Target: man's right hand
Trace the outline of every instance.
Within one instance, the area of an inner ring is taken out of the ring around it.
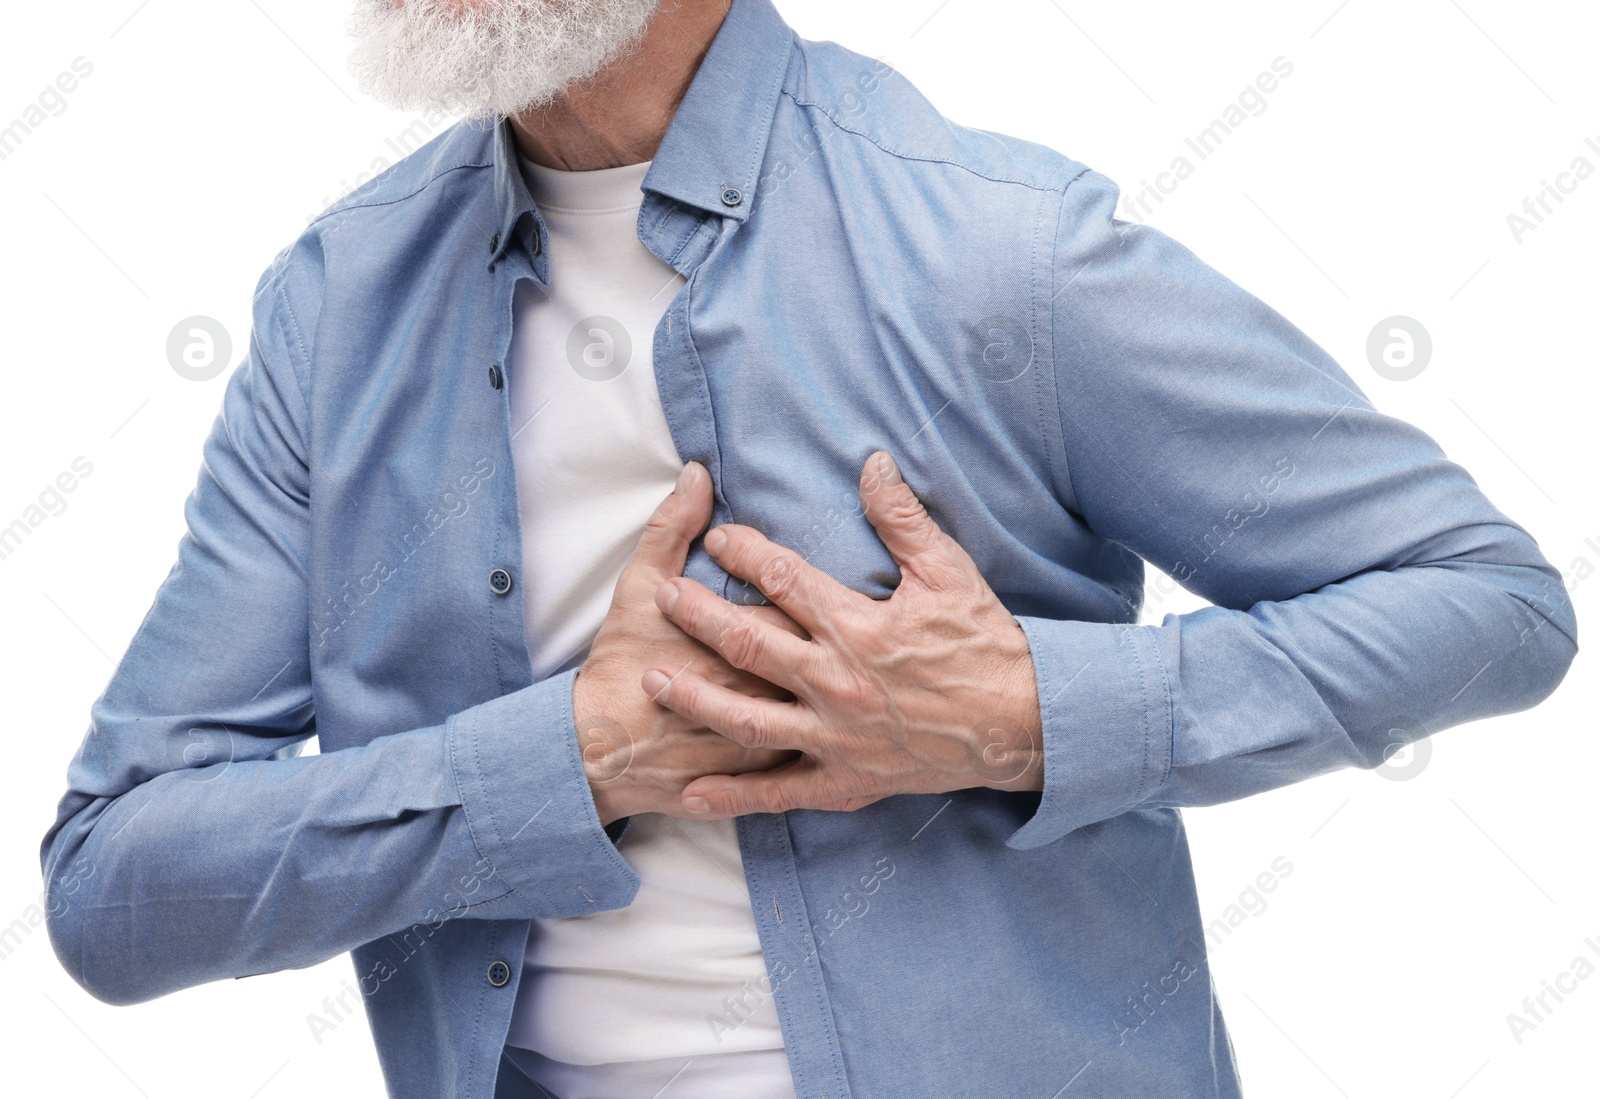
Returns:
[[[608,613],[575,680],[573,698],[579,744],[597,812],[603,825],[638,812],[667,812],[681,816],[681,795],[686,784],[706,774],[733,774],[767,769],[795,758],[796,752],[748,749],[655,703],[638,687],[642,674],[652,666],[688,667],[713,682],[750,695],[789,700],[788,692],[733,666],[665,618],[655,604],[655,592],[663,581],[682,574],[689,546],[708,524],[712,510],[711,477],[701,465],[687,464],[673,492],[656,508],[632,557],[619,578]],[[807,634],[777,607],[761,606],[746,610],[803,638]]]

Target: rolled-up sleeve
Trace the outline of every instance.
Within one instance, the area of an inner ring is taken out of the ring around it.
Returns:
[[[1032,648],[1044,725],[1045,789],[1037,812],[1009,843],[1032,848],[1088,824],[1142,807],[1202,805],[1235,799],[1346,766],[1376,767],[1398,746],[1454,725],[1533,706],[1555,690],[1576,653],[1576,619],[1560,579],[1528,534],[1491,505],[1468,474],[1417,428],[1378,412],[1342,368],[1286,319],[1156,230],[1115,221],[1116,186],[1090,171],[1064,189],[1050,296],[1054,413],[1060,424],[1060,494],[1070,511],[1097,535],[1133,551],[1214,605],[1148,626],[1021,618]]]

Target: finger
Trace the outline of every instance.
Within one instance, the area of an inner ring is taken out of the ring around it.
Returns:
[[[658,506],[649,518],[639,542],[625,569],[619,586],[648,585],[647,592],[666,577],[681,575],[690,545],[709,522],[712,509],[711,479],[700,463],[691,462],[686,464],[673,491]]]
[[[755,614],[758,618],[803,640],[812,640],[808,632],[779,607],[768,605],[759,605],[745,608]]]
[[[953,566],[964,570],[971,562],[965,551],[937,525],[920,500],[906,483],[897,464],[886,451],[877,451],[868,458],[859,481],[864,513],[904,575],[914,572],[926,580]]]
[[[821,766],[813,758],[803,757],[797,761],[768,770],[737,775],[704,776],[688,784],[682,794],[682,805],[691,816],[707,818],[741,816],[754,813],[780,813],[799,808],[811,808],[849,800],[840,797],[841,791],[833,788]]]
[[[844,614],[859,610],[855,604],[867,601],[809,563],[797,553],[774,543],[752,528],[736,524],[723,524],[708,532],[704,545],[716,562],[733,575],[754,584],[765,596],[814,636],[821,635]]]
[[[796,703],[751,697],[713,683],[691,669],[680,669],[675,672],[663,667],[652,667],[641,678],[641,687],[652,700],[696,725],[705,727],[746,748],[761,750],[800,749],[807,738],[803,734],[802,712]]]
[[[656,621],[646,644],[646,652],[652,659],[675,662],[677,666],[694,666],[698,668],[716,666],[728,667],[727,662],[709,646],[690,636],[674,622],[662,615]],[[804,641],[810,641],[809,634],[780,609],[773,606],[762,605],[750,607],[737,607],[738,612],[752,614],[766,624]],[[654,603],[659,582],[650,586],[644,597]],[[759,678],[749,676],[737,669],[731,669],[732,673],[748,679]]]
[[[737,607],[695,581],[678,577],[663,582],[656,591],[656,606],[683,631],[715,651],[731,665],[791,690],[807,680],[816,660],[814,646],[783,629],[768,618],[753,613],[753,608]]]
[[[824,811],[851,812],[881,800],[880,796],[859,796],[836,802],[811,806],[812,808]]]

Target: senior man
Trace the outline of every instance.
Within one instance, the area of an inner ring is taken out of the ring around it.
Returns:
[[[1277,314],[1156,231],[1117,222],[1114,184],[1054,151],[949,123],[883,63],[795,36],[764,0],[359,0],[356,71],[380,99],[459,110],[465,121],[326,212],[271,267],[257,287],[250,353],[228,382],[173,570],[100,700],[43,851],[58,956],[85,989],[113,1004],[354,953],[357,982],[331,1009],[366,1008],[391,1094],[405,1099],[972,1096],[1238,1096],[1240,1087],[1206,962],[1180,807],[1235,799],[1344,766],[1378,766],[1396,746],[1454,724],[1533,705],[1556,687],[1575,652],[1573,611],[1537,546],[1419,431],[1378,413],[1328,355]],[[1214,605],[1137,627],[1146,560]]]

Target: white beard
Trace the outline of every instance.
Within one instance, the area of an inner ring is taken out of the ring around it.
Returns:
[[[641,39],[660,0],[357,0],[347,27],[355,40],[350,67],[361,88],[382,103],[400,109],[431,108],[477,120],[547,105],[567,87],[590,77]]]

